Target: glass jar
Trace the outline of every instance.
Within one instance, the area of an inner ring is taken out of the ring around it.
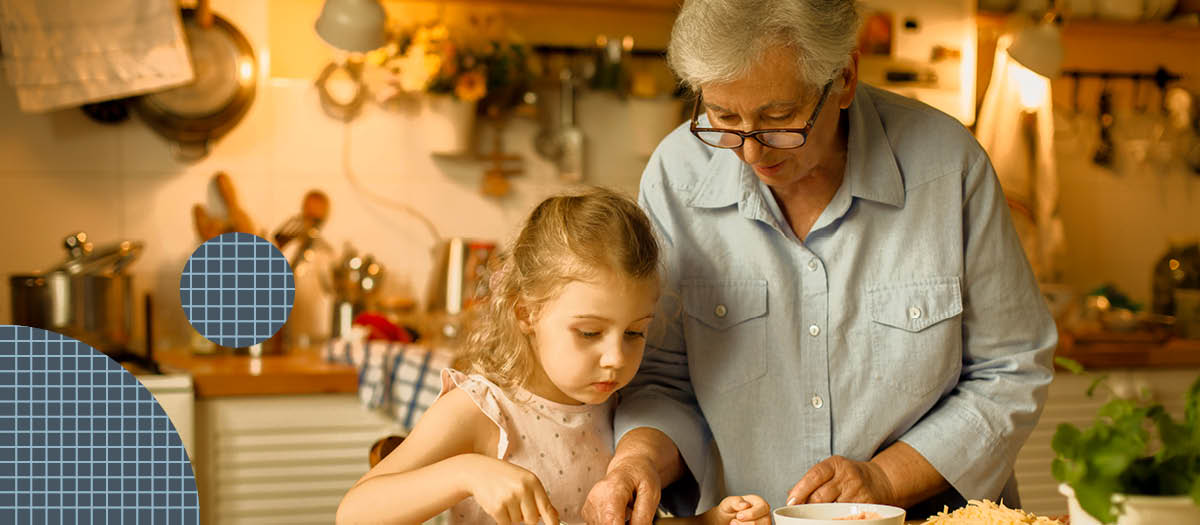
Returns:
[[[1200,242],[1193,238],[1189,239],[1175,239],[1170,241],[1168,250],[1155,265],[1153,275],[1153,312],[1165,315],[1175,315],[1175,289],[1200,289]]]

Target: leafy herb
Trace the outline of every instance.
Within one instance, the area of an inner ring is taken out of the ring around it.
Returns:
[[[1121,509],[1113,503],[1113,494],[1166,495],[1187,495],[1200,506],[1200,378],[1196,379],[1187,393],[1185,418],[1182,422],[1175,421],[1159,403],[1150,404],[1144,394],[1138,400],[1115,398],[1100,407],[1096,421],[1084,430],[1067,423],[1059,425],[1051,442],[1057,457],[1052,462],[1052,473],[1056,479],[1071,486],[1082,508],[1103,523],[1115,523]],[[1055,358],[1056,364],[1076,374],[1084,373],[1081,364],[1065,358]],[[1092,383],[1087,392],[1090,398],[1100,386],[1112,393],[1106,382],[1107,376],[1101,376]]]

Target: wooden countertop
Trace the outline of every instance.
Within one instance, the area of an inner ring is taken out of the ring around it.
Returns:
[[[317,394],[326,393],[356,393],[358,389],[358,371],[349,364],[328,362],[322,359],[318,348],[298,348],[281,355],[271,355],[255,358],[244,355],[217,354],[213,355],[198,355],[182,350],[157,352],[154,357],[164,367],[188,372],[192,375],[196,397]]]
[[[165,367],[192,374],[196,397],[317,394],[322,393],[356,393],[358,388],[358,372],[352,365],[323,361],[318,348],[295,348],[282,355],[271,355],[255,358],[244,355],[217,354],[213,355],[195,355],[185,350],[164,351],[155,355],[156,360]],[[1117,333],[1082,335],[1060,332],[1060,342],[1056,355],[1071,358],[1089,369],[1132,368],[1200,367],[1200,340],[1189,340],[1142,333]]]
[[[1059,331],[1059,346],[1055,355],[1073,359],[1089,369],[1124,368],[1200,367],[1200,340],[1175,338],[1149,332],[1077,334]]]

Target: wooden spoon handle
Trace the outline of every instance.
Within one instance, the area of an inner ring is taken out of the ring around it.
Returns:
[[[193,215],[194,225],[201,242],[206,241],[214,236],[214,221],[210,218],[202,205],[197,204],[192,207]]]
[[[196,19],[200,27],[206,29],[211,27],[213,23],[213,16],[212,11],[209,5],[209,0],[197,0],[196,9]]]
[[[241,206],[238,200],[236,191],[234,187],[230,176],[224,172],[219,172],[214,176],[219,194],[226,204],[228,216],[229,231],[235,231],[253,234],[258,234],[251,219]]]

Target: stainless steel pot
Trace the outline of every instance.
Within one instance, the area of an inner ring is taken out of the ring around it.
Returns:
[[[142,242],[127,241],[94,249],[85,233],[81,232],[66,238],[65,244],[69,255],[64,262],[44,272],[11,275],[10,280],[13,323],[50,330],[79,340],[104,353],[115,353],[126,349],[131,339],[132,327],[132,277],[124,272],[128,266],[141,252]]]

